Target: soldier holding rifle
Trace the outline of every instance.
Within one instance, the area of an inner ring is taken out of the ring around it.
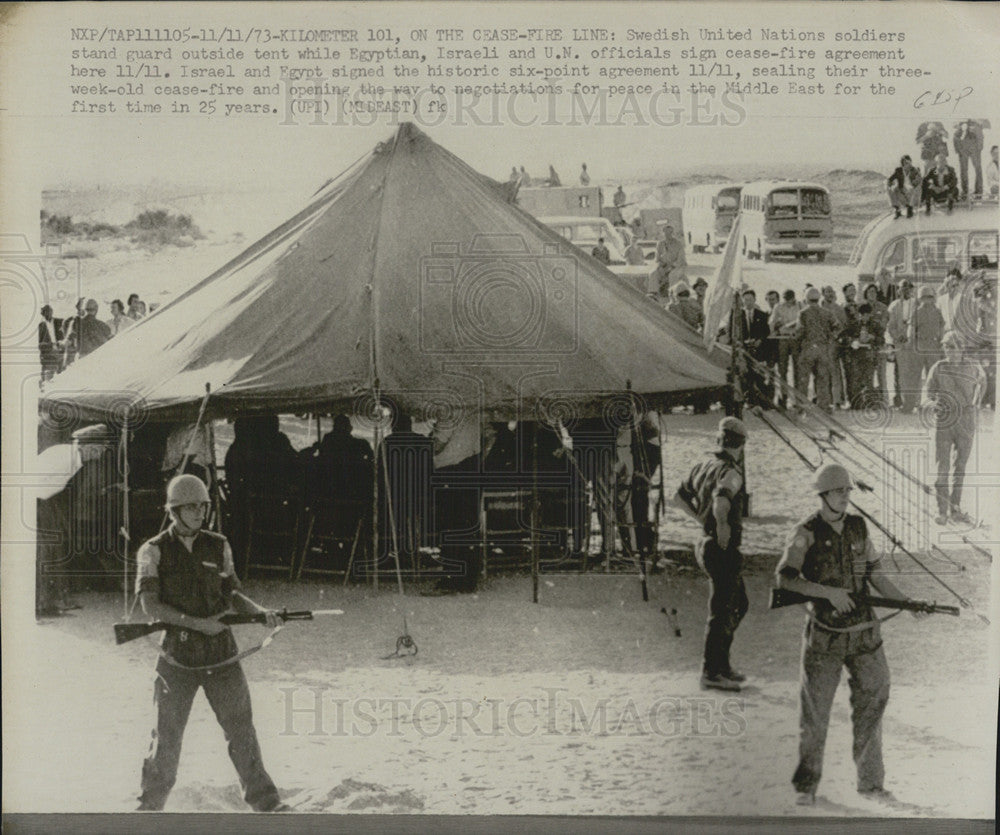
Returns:
[[[261,753],[253,723],[249,690],[231,630],[219,618],[231,606],[239,612],[264,616],[266,624],[274,629],[280,621],[279,614],[261,607],[241,592],[228,541],[221,535],[202,529],[211,497],[202,481],[189,473],[175,477],[168,485],[166,506],[172,525],[139,549],[136,588],[144,610],[150,618],[168,625],[157,666],[154,694],[157,716],[150,752],[143,765],[139,811],[161,811],[176,778],[183,734],[197,689],[202,687],[225,735],[231,760],[237,769],[246,802],[256,811],[286,811],[273,782],[263,767]]]
[[[799,764],[792,779],[799,805],[813,805],[821,774],[823,754],[832,704],[843,666],[849,669],[853,728],[853,753],[858,775],[857,787],[860,794],[877,800],[893,800],[892,795],[883,787],[884,771],[881,746],[881,721],[889,696],[889,672],[882,646],[879,624],[870,604],[856,601],[856,596],[867,594],[869,584],[888,597],[904,597],[881,569],[863,517],[847,512],[852,486],[850,474],[839,464],[826,464],[816,471],[813,487],[821,502],[818,510],[792,529],[777,569],[777,588],[813,597],[804,636],[802,665]]]

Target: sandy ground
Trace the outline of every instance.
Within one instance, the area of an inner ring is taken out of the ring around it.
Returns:
[[[742,694],[708,694],[697,687],[708,582],[678,553],[692,542],[695,528],[671,510],[664,520],[660,544],[678,563],[650,577],[650,601],[643,604],[635,575],[544,576],[537,606],[526,575],[491,577],[474,596],[423,596],[430,584],[409,584],[404,598],[387,582],[380,591],[331,583],[250,579],[248,592],[276,608],[343,608],[344,616],[286,625],[269,647],[245,661],[265,762],[288,803],[302,812],[656,815],[684,814],[991,817],[994,811],[996,714],[995,631],[975,617],[990,608],[990,562],[968,548],[946,545],[943,556],[919,552],[972,606],[959,617],[895,618],[883,627],[893,684],[883,731],[888,784],[899,801],[888,806],[861,799],[854,790],[847,685],[837,691],[818,805],[809,811],[794,807],[790,778],[796,759],[798,658],[803,615],[797,608],[766,612],[767,591],[786,529],[812,507],[804,465],[753,417],[748,476],[755,503],[745,542],[751,610],[734,644],[734,662],[751,676]],[[28,599],[5,610],[5,679],[20,685],[4,688],[4,811],[119,812],[134,808],[139,772],[151,730],[151,680],[156,648],[148,639],[115,648],[110,626],[123,615],[121,595],[84,594],[82,610],[35,624]],[[198,697],[188,727],[178,780],[168,811],[239,811],[245,808],[218,728],[205,699]],[[667,417],[666,483],[675,485],[697,455],[709,448],[716,415]],[[898,554],[899,585],[914,596],[956,602]],[[907,424],[866,427],[870,439],[914,438],[922,430],[914,418]],[[403,628],[403,615],[420,653],[404,659],[386,660]],[[236,627],[243,647],[264,636],[260,627]],[[680,639],[660,608],[677,607]],[[936,541],[960,540],[932,525],[925,532]],[[982,428],[981,447],[991,448],[992,428]]]
[[[408,585],[405,598],[387,581],[380,591],[331,583],[251,579],[250,595],[277,608],[343,608],[344,616],[287,625],[268,648],[245,661],[265,761],[287,802],[302,812],[657,815],[695,814],[991,817],[995,808],[996,632],[975,616],[990,611],[991,564],[956,533],[931,524],[927,497],[915,490],[889,491],[905,483],[888,466],[857,450],[822,449],[829,427],[774,419],[812,461],[842,460],[877,489],[855,497],[970,604],[960,619],[895,617],[883,629],[894,683],[884,729],[887,783],[899,800],[891,807],[864,801],[854,792],[847,685],[842,684],[835,703],[818,806],[804,811],[794,806],[790,780],[796,759],[798,658],[803,615],[797,608],[766,612],[767,589],[788,527],[812,509],[806,467],[758,419],[748,418],[752,435],[747,469],[754,509],[745,535],[751,610],[736,638],[733,661],[752,677],[742,694],[707,694],[697,687],[708,584],[685,555],[697,533],[692,521],[669,508],[663,520],[659,545],[674,563],[649,578],[650,600],[643,604],[635,575],[546,575],[536,606],[528,576],[491,577],[474,596],[425,597],[431,583]],[[81,610],[36,624],[31,611],[31,560],[5,574],[4,652],[4,703],[4,811],[131,811],[152,722],[151,685],[156,649],[147,639],[115,648],[110,626],[124,614],[121,596],[87,594]],[[107,302],[137,289],[148,302],[165,301],[239,252],[252,237],[234,238],[222,222],[212,240],[156,256],[124,249],[81,260],[83,288],[50,286],[58,315],[67,315],[78,293]],[[244,807],[220,731],[204,698],[198,698],[188,728],[178,781],[167,808],[174,811],[241,811]],[[933,455],[920,417],[873,413],[838,418],[928,482]],[[710,448],[717,415],[677,414],[666,417],[665,480],[670,492],[698,456]],[[744,280],[758,291],[846,283],[854,278],[849,266],[802,262],[745,264]],[[967,510],[987,519],[996,506],[992,413],[986,413],[970,466]],[[954,604],[950,595],[896,550],[886,560],[902,574],[897,584],[914,596]],[[420,654],[386,661],[403,629],[404,615]],[[719,259],[695,255],[690,274],[710,274]],[[682,636],[676,638],[660,607],[677,607]],[[242,646],[264,637],[258,627],[237,627]],[[987,542],[991,532],[980,528],[967,538]]]

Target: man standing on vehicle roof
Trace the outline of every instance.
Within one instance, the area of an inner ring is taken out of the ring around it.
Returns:
[[[801,670],[799,763],[792,779],[799,805],[813,805],[821,776],[823,756],[832,704],[843,666],[849,669],[853,733],[853,755],[857,770],[857,790],[864,796],[879,800],[893,800],[891,793],[885,790],[880,727],[889,696],[889,672],[882,646],[879,623],[870,606],[856,604],[851,594],[867,594],[870,583],[885,597],[906,598],[884,574],[863,518],[847,512],[853,482],[844,466],[830,463],[817,469],[812,485],[821,502],[818,510],[791,529],[776,574],[777,587],[819,599],[809,605],[809,615],[804,632]]]
[[[166,506],[172,525],[139,548],[136,587],[144,612],[153,620],[168,623],[157,664],[154,691],[157,720],[148,757],[143,762],[139,811],[161,811],[175,782],[183,735],[197,689],[203,688],[228,743],[229,756],[237,770],[245,800],[255,811],[286,811],[273,782],[263,766],[260,748],[253,724],[250,695],[231,629],[217,618],[232,606],[237,612],[266,615],[268,628],[275,628],[280,622],[276,613],[263,608],[242,593],[227,539],[203,528],[210,497],[203,481],[188,473],[172,479],[167,488]]]
[[[710,579],[709,615],[706,633],[701,688],[738,692],[746,676],[731,667],[730,650],[736,630],[746,613],[749,604],[742,576],[743,557],[740,551],[743,523],[747,502],[744,473],[744,452],[747,436],[745,425],[736,417],[725,417],[718,423],[717,450],[693,468],[687,478],[678,488],[674,502],[700,523],[704,534],[695,547],[695,559]]]

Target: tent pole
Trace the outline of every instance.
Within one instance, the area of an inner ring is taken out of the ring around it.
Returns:
[[[743,338],[742,317],[740,313],[740,297],[738,287],[734,292],[731,310],[729,331],[730,339],[730,370],[731,398],[732,402],[730,412],[735,417],[742,418],[744,399],[744,383],[740,368],[739,351],[736,344],[743,345]]]
[[[192,450],[205,414],[210,395],[210,383],[205,383],[205,394],[201,403],[195,425],[191,435],[189,439],[187,447],[176,472],[175,475],[183,474],[186,468],[188,461],[192,456]]]
[[[531,457],[532,467],[532,496],[530,518],[530,535],[533,602],[537,604],[539,599],[539,558],[537,545],[538,509],[537,433],[537,424],[532,424],[532,453]]]
[[[376,379],[374,388],[375,398],[374,448],[373,463],[373,474],[374,478],[373,491],[373,547],[372,562],[373,566],[372,581],[374,590],[378,591],[379,535],[379,478],[378,461],[381,447],[380,428],[381,410],[378,389],[378,383]]]
[[[208,440],[210,449],[209,469],[211,481],[211,493],[213,502],[215,517],[215,531],[221,533],[221,504],[219,487],[218,470],[216,459],[215,437],[214,430],[214,421],[207,421]]]
[[[121,532],[124,538],[123,571],[123,603],[125,616],[128,617],[129,611],[129,561],[130,539],[130,527],[129,504],[130,500],[128,450],[128,434],[129,430],[128,409],[126,409],[123,419],[121,450],[123,474],[123,494],[122,525]]]
[[[387,513],[387,519],[390,529],[390,533],[397,578],[398,588],[400,596],[404,594],[398,547],[398,538],[393,510],[387,462],[387,458],[383,449],[382,456],[382,471],[384,476],[385,482]]]
[[[623,546],[625,534],[630,536],[637,558],[640,578],[642,598],[644,602],[648,602],[649,598],[646,570],[646,559],[645,554],[639,543],[639,530],[640,522],[633,518],[631,533],[626,529],[623,535]],[[648,470],[648,464],[645,458],[645,447],[642,435],[642,425],[641,421],[646,415],[639,416],[634,408],[635,404],[632,395],[631,381],[627,380],[627,391],[629,395],[630,410],[633,417],[630,440],[635,442],[634,445],[639,455],[640,463],[644,470]],[[630,485],[629,500],[631,504],[631,492],[634,488]],[[646,515],[648,515],[648,492],[647,499]],[[635,470],[635,464],[633,460],[633,473]]]

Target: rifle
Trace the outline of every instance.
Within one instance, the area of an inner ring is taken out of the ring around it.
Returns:
[[[906,610],[931,614],[947,614],[959,617],[960,611],[957,606],[944,605],[926,601],[875,597],[856,593],[849,595],[856,604],[876,607]],[[826,599],[805,595],[791,590],[771,588],[769,602],[769,610],[797,604]]]
[[[162,621],[155,622],[117,623],[113,625],[116,642],[119,645],[167,628],[172,625]],[[284,609],[276,614],[283,623],[290,620],[312,620],[316,616],[343,614],[343,610],[336,609],[309,611],[290,611]],[[249,614],[229,613],[217,618],[220,622],[229,625],[255,623],[266,623],[266,613]]]

